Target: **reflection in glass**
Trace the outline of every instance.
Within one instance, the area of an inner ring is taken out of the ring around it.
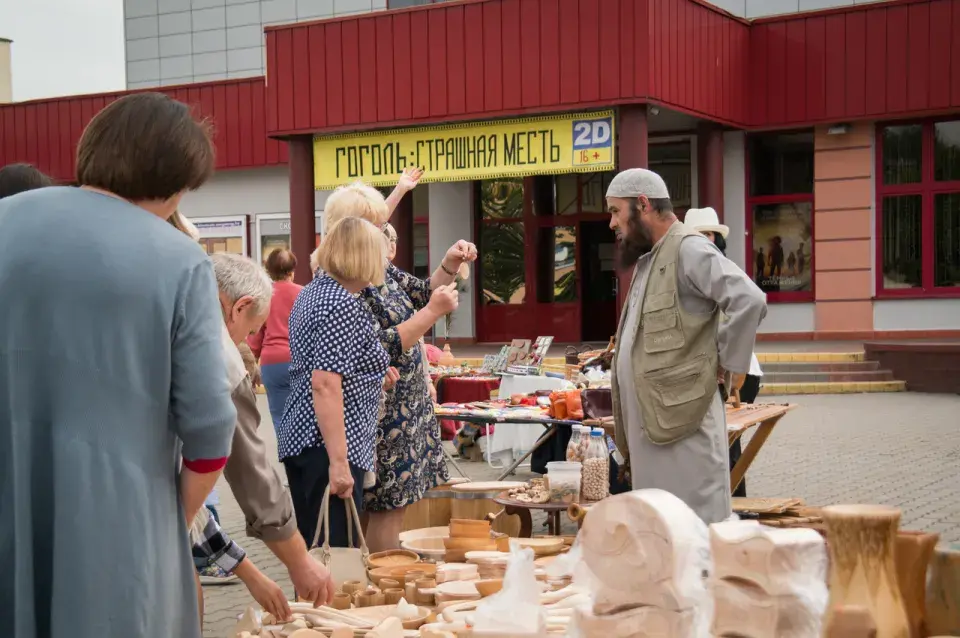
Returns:
[[[960,180],[960,121],[938,122],[934,125],[935,138],[935,157],[934,162],[935,180],[940,181],[953,181]]]
[[[882,203],[882,260],[883,288],[888,289],[900,289],[922,287],[922,195],[906,195],[901,196],[884,197]]]
[[[813,131],[796,133],[771,133],[752,135],[748,136],[749,152],[749,179],[751,196],[765,196],[789,194],[804,194],[813,192],[814,163],[814,138]]]
[[[240,237],[220,237],[216,238],[203,238],[199,241],[201,245],[209,255],[220,253],[225,253],[243,255],[243,239]]]
[[[524,227],[522,223],[486,223],[481,226],[479,251],[481,266],[480,271],[481,285],[483,292],[483,304],[521,304],[525,300]]]
[[[483,219],[512,219],[523,218],[523,179],[504,179],[502,180],[487,180],[480,182],[481,196],[481,207]]]
[[[537,251],[537,301],[541,303],[570,302],[577,300],[576,259],[576,228],[571,226],[539,228]]]
[[[960,286],[960,193],[945,193],[935,195],[934,212],[935,259],[934,268],[934,285],[938,287],[947,287]]]
[[[753,244],[752,267],[754,280],[764,292],[808,292],[812,290],[812,205],[808,202],[800,203],[760,205],[754,207],[752,228]]]
[[[691,144],[689,140],[667,143],[650,143],[649,148],[649,168],[660,175],[666,183],[674,208],[689,208],[692,204],[692,173]],[[602,209],[595,212],[603,212]]]
[[[424,223],[415,223],[413,226],[413,274],[420,279],[426,279],[429,275],[428,230],[428,225]]]
[[[883,128],[883,183],[889,185],[916,183],[922,181],[922,125],[891,126]]]
[[[573,174],[557,175],[555,184],[556,192],[556,210],[558,215],[577,214],[579,211],[579,175]]]

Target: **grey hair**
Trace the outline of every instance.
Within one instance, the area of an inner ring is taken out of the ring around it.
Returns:
[[[240,255],[227,253],[218,253],[211,256],[219,291],[225,295],[232,304],[246,296],[252,297],[255,301],[257,314],[262,314],[268,310],[273,290],[273,283],[263,268],[251,259]]]

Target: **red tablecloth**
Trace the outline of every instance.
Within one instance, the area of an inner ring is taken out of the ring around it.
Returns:
[[[439,403],[467,403],[477,401],[489,401],[491,392],[500,387],[500,377],[444,377],[439,380],[437,390]],[[452,440],[457,432],[462,426],[462,422],[442,419],[440,423],[443,440]],[[481,436],[486,434],[481,430]]]

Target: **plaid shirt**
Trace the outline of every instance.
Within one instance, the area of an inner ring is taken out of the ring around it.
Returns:
[[[245,551],[222,530],[213,515],[208,517],[202,533],[202,541],[194,544],[192,550],[194,559],[201,562],[205,560],[207,565],[215,564],[227,573],[232,573],[246,556]]]

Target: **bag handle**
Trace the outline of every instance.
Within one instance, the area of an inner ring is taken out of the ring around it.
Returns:
[[[325,558],[330,556],[329,505],[331,494],[329,484],[325,490],[312,547],[317,545],[322,530],[324,537],[322,552]],[[343,499],[348,512],[347,523],[348,544],[353,547],[353,528],[355,525],[359,537],[361,553],[365,561],[370,554],[365,540],[354,498]]]

